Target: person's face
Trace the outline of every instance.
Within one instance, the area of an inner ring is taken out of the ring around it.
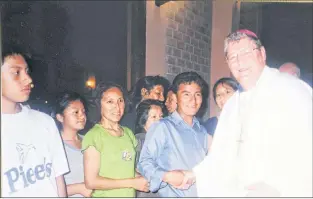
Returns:
[[[158,100],[163,102],[164,100],[164,90],[163,86],[159,85],[154,86],[150,91],[147,91],[147,89],[143,88],[141,91],[143,99],[143,100],[150,99]]]
[[[224,106],[228,100],[234,93],[235,92],[233,88],[227,84],[223,83],[222,83],[218,85],[216,89],[216,103],[220,110],[222,110]]]
[[[86,122],[86,118],[85,109],[83,103],[79,100],[75,100],[77,101],[72,101],[64,111],[62,115],[61,114],[57,114],[57,119],[62,123],[63,129],[69,129],[78,131],[84,129]]]
[[[162,117],[163,119],[163,113],[161,107],[159,106],[152,105],[149,111],[147,121],[145,127],[144,127],[146,131],[147,131],[152,124],[157,121],[161,119]]]
[[[177,95],[177,110],[179,114],[183,117],[187,116],[188,117],[193,117],[198,111],[201,106],[202,102],[202,96],[201,89],[199,85],[193,82],[190,84],[180,84],[178,88]]]
[[[2,64],[1,68],[1,78],[2,98],[3,102],[12,102],[14,103],[23,102],[27,101],[31,92],[31,86],[32,80],[28,73],[28,67],[26,62],[24,58],[20,55],[16,55],[8,57],[4,60],[3,66]]]
[[[101,103],[101,117],[106,119],[112,122],[119,122],[122,117],[124,113],[125,105],[123,94],[119,88],[113,87],[104,92],[102,96]]]
[[[282,67],[278,70],[283,73],[287,73],[293,76],[298,77],[298,75],[295,68],[290,67],[288,66],[284,66],[286,67]]]
[[[177,107],[177,103],[175,98],[174,95],[173,91],[169,91],[167,95],[167,98],[165,104],[169,113],[173,113],[176,109]]]
[[[229,43],[227,51],[227,62],[230,69],[233,75],[236,79],[242,86],[246,90],[247,90],[255,86],[265,66],[266,56],[264,46],[258,49],[256,45],[253,41],[248,38],[245,38],[238,41],[233,42]]]

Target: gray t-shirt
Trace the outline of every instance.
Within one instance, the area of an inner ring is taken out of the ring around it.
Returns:
[[[83,158],[83,154],[81,151],[81,149],[74,148],[74,147],[64,142],[64,146],[67,157],[70,170],[70,172],[64,175],[66,185],[85,182],[84,181],[84,175]],[[75,195],[69,197],[83,197],[83,196],[79,194],[75,194]],[[82,135],[80,138],[82,139]]]
[[[145,139],[146,133],[139,133],[135,135],[136,138],[138,142],[136,149],[136,163],[135,161],[136,166],[137,166],[139,159],[141,150],[143,146]],[[139,198],[155,198],[160,197],[157,193],[147,192],[149,193],[144,192],[136,191],[136,197]]]

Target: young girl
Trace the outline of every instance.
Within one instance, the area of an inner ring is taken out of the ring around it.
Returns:
[[[214,84],[213,91],[213,97],[216,104],[220,111],[221,112],[224,106],[230,97],[238,90],[239,86],[237,82],[233,79],[228,77],[225,77],[220,79]],[[218,118],[219,116],[215,117],[210,118],[202,124],[206,129],[208,131],[209,135],[213,136],[218,122]]]
[[[142,101],[138,106],[136,110],[137,115],[135,128],[136,130],[136,136],[138,143],[137,147],[136,148],[136,164],[138,161],[140,156],[140,152],[144,142],[147,130],[153,123],[161,119],[166,114],[164,105],[158,100],[149,99]]]
[[[162,101],[162,102],[165,100],[168,88],[170,84],[170,82],[165,78],[161,76],[145,76],[137,81],[130,95],[131,97],[131,106],[129,112],[125,114],[121,120],[120,124],[129,128],[136,134],[135,127],[136,113],[136,109],[139,103],[144,100],[148,99],[152,99]]]
[[[146,99],[148,100],[143,100],[138,106],[136,110],[137,115],[135,128],[136,130],[136,139],[137,137],[138,144],[136,148],[136,163],[137,165],[140,156],[140,152],[144,143],[145,139],[146,133],[150,126],[155,122],[161,119],[166,114],[165,107],[160,101],[151,99]],[[137,191],[137,197],[147,197],[145,198],[154,197],[159,197],[157,193],[151,193],[153,192],[148,193],[142,192]]]
[[[60,95],[57,100],[55,113],[56,113],[57,124],[58,124],[62,137],[70,169],[70,172],[65,175],[66,186],[67,190],[68,196],[75,197],[90,197],[91,190],[87,189],[84,183],[83,155],[81,151],[82,145],[82,137],[77,133],[81,130],[85,128],[86,120],[85,107],[86,107],[84,99],[77,93],[73,92],[65,92]]]

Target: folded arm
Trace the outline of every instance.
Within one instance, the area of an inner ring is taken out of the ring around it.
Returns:
[[[140,173],[149,181],[150,185],[150,191],[155,192],[159,189],[166,186],[168,184],[163,181],[163,177],[167,171],[163,168],[158,165],[157,161],[163,152],[166,144],[166,139],[167,129],[164,123],[157,122],[149,128],[146,137],[144,144],[141,151],[139,161],[137,167]]]
[[[100,166],[100,153],[93,146],[89,146],[84,152],[84,174],[86,187],[89,189],[102,190],[108,190],[122,188],[134,188],[134,189],[146,192],[148,191],[148,183],[142,176],[138,176],[134,178],[122,179],[115,179],[107,178],[99,176]]]

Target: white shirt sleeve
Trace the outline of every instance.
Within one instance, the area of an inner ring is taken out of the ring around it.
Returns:
[[[57,177],[66,173],[69,172],[69,168],[63,143],[61,136],[52,118],[51,117],[52,122],[50,124],[51,128],[50,126],[51,132],[49,142],[49,146],[51,154],[52,163],[52,167],[53,167],[55,173],[55,177]]]

